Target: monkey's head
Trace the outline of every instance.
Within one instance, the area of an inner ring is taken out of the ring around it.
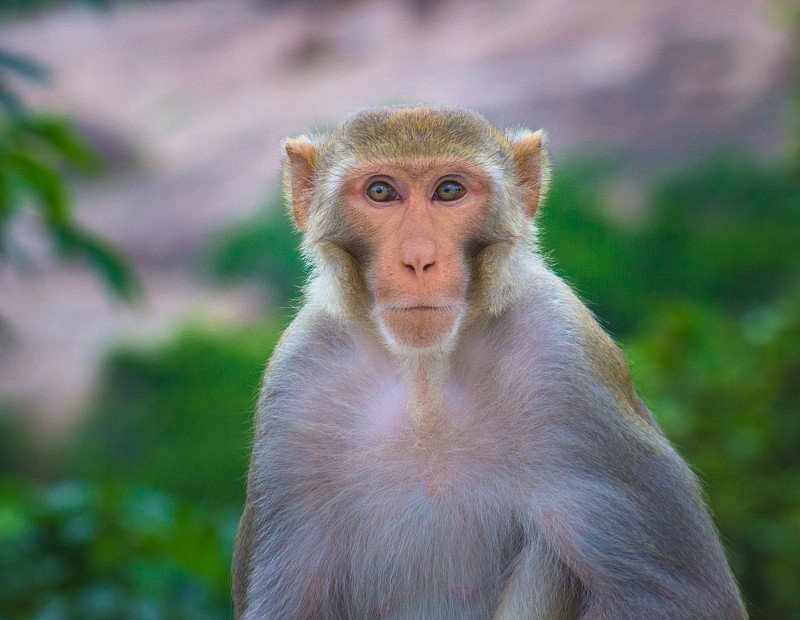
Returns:
[[[316,266],[311,288],[333,309],[378,328],[391,345],[419,349],[445,346],[453,340],[463,319],[481,312],[497,313],[514,297],[515,285],[512,265],[532,239],[533,220],[549,176],[542,132],[499,131],[478,114],[460,109],[422,107],[372,108],[355,114],[330,134],[300,137],[286,141],[285,189],[304,240],[305,251]]]

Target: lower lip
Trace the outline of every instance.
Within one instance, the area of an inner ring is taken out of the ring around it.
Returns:
[[[456,312],[457,308],[449,306],[438,307],[432,306],[417,306],[413,307],[407,307],[389,308],[385,309],[389,311],[402,312]]]
[[[461,310],[456,306],[414,306],[412,307],[394,307],[384,308],[381,313],[384,325],[396,341],[415,347],[427,347],[442,341],[453,329]]]

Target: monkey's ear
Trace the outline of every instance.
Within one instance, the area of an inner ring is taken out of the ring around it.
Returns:
[[[288,158],[284,172],[284,192],[292,204],[293,212],[298,227],[302,232],[307,233],[311,199],[314,181],[315,166],[317,155],[317,146],[308,138],[304,136],[298,138],[285,140],[284,145]]]
[[[542,130],[534,132],[522,130],[512,136],[513,157],[516,164],[525,195],[525,206],[526,214],[532,219],[544,197],[549,182],[550,172],[549,159],[546,149],[546,136]]]

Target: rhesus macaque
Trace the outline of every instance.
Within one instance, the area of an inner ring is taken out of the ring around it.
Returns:
[[[737,620],[747,616],[695,477],[667,441],[633,388],[624,356],[571,290],[548,267],[535,247],[535,215],[548,183],[548,161],[541,132],[499,130],[475,113],[457,108],[399,107],[360,111],[331,133],[286,140],[285,188],[308,256],[314,265],[304,304],[272,355],[259,401],[247,501],[238,534],[233,569],[236,616],[242,620],[371,619],[430,619]]]

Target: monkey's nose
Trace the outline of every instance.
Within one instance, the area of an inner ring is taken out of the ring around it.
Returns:
[[[401,249],[401,259],[403,266],[417,277],[421,277],[425,273],[430,272],[436,263],[436,247],[432,240],[422,239],[416,239],[405,242]]]

